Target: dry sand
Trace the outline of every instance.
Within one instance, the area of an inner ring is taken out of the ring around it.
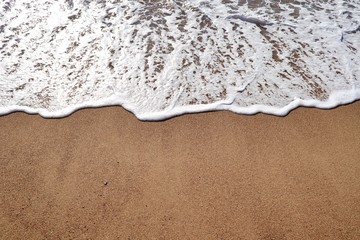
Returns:
[[[17,113],[0,117],[0,239],[360,239],[360,102],[332,110],[307,109],[301,108],[294,111],[284,118],[260,114],[253,116],[243,116],[225,112],[195,114],[178,117],[162,122],[141,122],[120,107],[113,107],[81,110],[64,119],[44,119],[39,116]]]

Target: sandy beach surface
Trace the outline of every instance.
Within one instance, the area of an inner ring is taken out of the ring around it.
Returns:
[[[161,122],[142,122],[120,107],[112,107],[81,110],[64,119],[44,119],[40,116],[16,113],[0,117],[0,239],[360,239],[360,101],[353,104],[330,110],[298,108],[285,117],[278,117],[260,114],[252,116],[237,115],[229,112],[217,112],[185,115]]]

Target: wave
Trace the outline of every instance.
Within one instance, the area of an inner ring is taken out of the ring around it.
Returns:
[[[290,110],[300,106],[310,106],[322,108],[330,108],[360,99],[360,59],[359,48],[360,4],[355,1],[314,1],[278,3],[271,1],[255,1],[248,5],[245,1],[200,1],[196,0],[180,1],[171,0],[165,1],[117,1],[71,1],[17,1],[11,0],[0,3],[0,42],[0,115],[16,111],[38,113],[44,117],[64,117],[81,108],[114,105],[121,105],[143,120],[161,120],[185,113],[218,110],[227,110],[243,114],[253,114],[259,112],[285,116]]]

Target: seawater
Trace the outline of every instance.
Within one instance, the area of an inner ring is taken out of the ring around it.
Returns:
[[[121,105],[143,120],[159,120],[186,113],[216,110],[228,110],[243,114],[251,114],[259,112],[282,115],[299,106],[313,106],[321,108],[330,108],[360,99],[360,0],[255,1],[237,0],[213,0],[209,1],[191,0],[64,0],[60,1],[40,0],[5,0],[0,3],[0,115],[16,111],[38,113],[45,117],[63,117],[80,108],[113,105]]]

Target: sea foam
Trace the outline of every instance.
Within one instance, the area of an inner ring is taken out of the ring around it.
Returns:
[[[72,0],[57,1],[41,0],[8,0],[0,3],[0,114],[21,111],[36,113],[49,118],[67,116],[79,108],[115,105],[121,105],[143,120],[160,120],[185,113],[218,110],[228,110],[243,114],[253,114],[259,112],[282,115],[299,106],[330,108],[360,99],[360,30],[360,1],[288,1],[282,4],[271,1],[228,1],[216,0],[208,1],[190,0],[186,1],[166,0],[161,1],[121,0],[104,1]]]

